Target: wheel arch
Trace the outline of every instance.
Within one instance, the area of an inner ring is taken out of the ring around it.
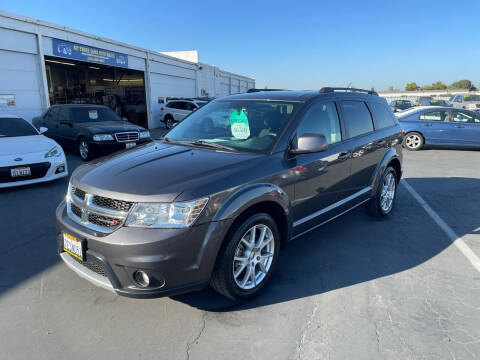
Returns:
[[[397,184],[400,180],[402,175],[402,158],[401,154],[397,152],[396,148],[390,148],[377,166],[372,184],[371,197],[375,196],[376,191],[378,187],[380,181],[386,169],[390,166],[394,168],[397,174]]]

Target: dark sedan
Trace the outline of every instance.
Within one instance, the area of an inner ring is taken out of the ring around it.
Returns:
[[[457,109],[449,107],[436,107],[429,106],[425,107],[418,107],[404,112],[397,116],[402,127],[406,134],[404,138],[404,146],[409,150],[420,150],[424,145],[437,146],[474,147],[480,147],[480,114],[476,112],[462,109]]]
[[[390,103],[390,106],[393,112],[398,112],[406,110],[413,107],[413,105],[410,100],[395,100]]]
[[[37,128],[44,127],[49,128],[45,135],[57,141],[65,147],[78,152],[82,159],[86,161],[98,156],[108,154],[119,150],[132,148],[138,144],[145,143],[151,141],[149,131],[142,127],[132,124],[121,118],[109,108],[105,106],[91,105],[75,105],[56,105],[52,106],[41,116],[33,119],[33,123]]]

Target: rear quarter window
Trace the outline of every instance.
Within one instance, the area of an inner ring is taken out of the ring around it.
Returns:
[[[389,127],[395,125],[396,121],[392,111],[386,104],[372,102],[368,104],[373,114],[374,121],[376,129],[380,129]]]
[[[370,132],[374,130],[373,125],[371,114],[366,105],[363,101],[340,101],[340,107],[342,111],[343,116],[346,129],[347,137],[350,138],[364,134]]]

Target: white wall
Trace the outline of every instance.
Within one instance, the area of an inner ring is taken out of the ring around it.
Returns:
[[[42,107],[41,88],[39,74],[40,73],[37,41],[36,36],[31,34],[0,28],[0,94],[15,95],[15,106],[0,106],[0,113],[4,114],[9,113],[20,116],[29,121],[42,112]]]
[[[211,65],[200,63],[198,73],[198,92],[199,96],[207,92],[209,97],[220,97],[233,94],[246,92],[249,89],[255,87],[255,79],[249,78],[239,75],[223,71],[217,67]]]

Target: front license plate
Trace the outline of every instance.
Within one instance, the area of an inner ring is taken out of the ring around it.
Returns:
[[[12,168],[11,171],[11,177],[18,177],[25,176],[29,176],[31,175],[31,171],[30,167],[19,167],[15,168]]]
[[[130,142],[132,143],[126,143],[126,149],[128,149],[132,148],[136,146],[136,143],[134,142]]]
[[[83,245],[81,241],[80,241],[75,237],[67,233],[63,234],[64,245],[63,247],[66,252],[80,260],[84,261],[84,256]]]

